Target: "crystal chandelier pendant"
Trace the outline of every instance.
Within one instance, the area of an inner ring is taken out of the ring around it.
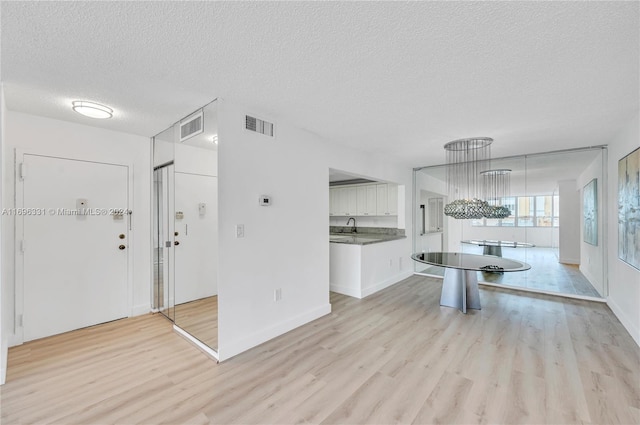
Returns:
[[[502,205],[504,198],[510,195],[510,169],[494,169],[482,171],[482,197],[488,202],[491,207],[491,211],[484,218],[497,219],[502,219],[510,216],[511,212],[508,208]]]
[[[447,185],[450,203],[445,206],[444,211],[445,215],[458,219],[479,219],[492,212],[492,208],[486,201],[482,200],[482,186],[480,180],[480,174],[490,168],[490,146],[494,139],[486,137],[476,137],[456,140],[443,145],[447,155]]]
[[[444,211],[445,215],[450,216],[456,219],[480,219],[493,212],[493,208],[487,202],[479,199],[463,199],[459,200],[455,200],[444,207]]]
[[[502,206],[490,206],[490,210],[488,214],[484,216],[485,218],[496,219],[501,219],[509,217],[511,215],[511,211],[506,207]]]

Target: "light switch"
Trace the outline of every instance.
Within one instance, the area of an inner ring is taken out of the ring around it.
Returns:
[[[199,214],[200,216],[204,216],[206,213],[206,203],[199,203],[198,206]]]
[[[237,224],[236,227],[236,238],[243,238],[244,236],[244,225],[242,224]]]

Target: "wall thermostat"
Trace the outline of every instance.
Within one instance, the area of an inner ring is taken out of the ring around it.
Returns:
[[[259,198],[259,205],[264,206],[270,206],[271,204],[271,199],[269,196],[265,195],[261,195]]]

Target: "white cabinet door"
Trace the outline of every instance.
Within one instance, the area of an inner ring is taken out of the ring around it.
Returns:
[[[366,210],[367,202],[367,187],[365,186],[360,186],[358,187],[357,188],[357,215],[360,216],[368,215]]]
[[[388,189],[386,184],[377,184],[376,187],[376,195],[377,193],[376,205],[377,215],[381,216],[388,215],[387,199],[388,195]]]
[[[387,212],[391,215],[398,215],[398,186],[394,184],[387,184]]]
[[[382,216],[398,215],[398,190],[397,185],[391,184],[378,184],[376,187],[376,193],[377,197],[376,204],[377,215]]]
[[[377,196],[376,185],[365,185],[357,187],[357,216],[375,216],[377,213],[377,207],[376,202]]]
[[[377,191],[375,185],[367,185],[366,188],[366,209],[365,207],[366,215],[370,215],[372,216],[377,214]]]
[[[357,187],[342,187],[334,189],[336,192],[336,208],[333,215],[340,216],[353,216],[357,214]]]
[[[330,216],[334,216],[339,215],[339,210],[338,191],[339,189],[334,188],[330,188]]]
[[[357,187],[350,187],[346,188],[347,192],[347,207],[345,215],[352,216],[357,214]]]
[[[348,206],[348,195],[347,188],[336,188],[337,196],[336,195],[337,202],[336,215],[341,216],[347,215],[346,210],[347,212]]]

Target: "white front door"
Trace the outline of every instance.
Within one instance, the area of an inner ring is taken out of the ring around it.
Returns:
[[[24,341],[31,340],[117,319],[127,316],[127,289],[129,237],[128,192],[128,167],[116,165],[24,154],[22,205],[27,213],[31,210],[34,215],[23,215],[23,323]]]

